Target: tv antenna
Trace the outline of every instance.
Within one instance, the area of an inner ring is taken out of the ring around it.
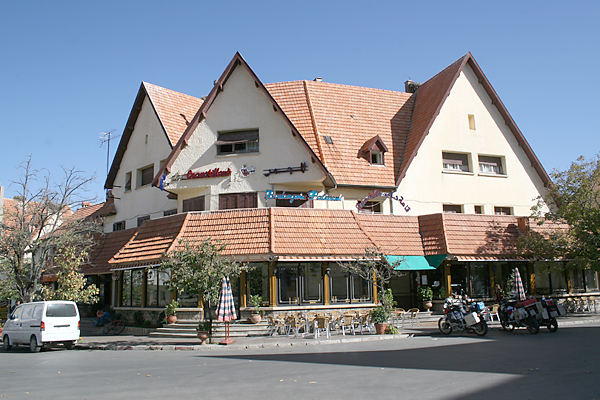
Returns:
[[[105,143],[107,144],[107,163],[106,165],[107,171],[106,173],[108,178],[110,163],[109,164],[110,156],[110,142],[111,140],[119,137],[121,135],[112,135],[112,133],[116,130],[114,129],[109,132],[105,133],[100,133],[99,143],[99,147],[102,148]]]

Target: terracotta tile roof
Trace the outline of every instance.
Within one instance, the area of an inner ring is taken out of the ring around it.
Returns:
[[[447,254],[448,253],[443,226],[442,214],[432,214],[430,215],[423,215],[418,217],[422,238],[425,255]]]
[[[137,227],[132,229],[130,229],[106,233],[97,233],[93,235],[95,245],[89,253],[89,263],[82,266],[82,272],[87,275],[105,274],[110,273],[110,269],[115,267],[107,262],[133,238],[137,231]]]
[[[432,125],[457,77],[468,55],[465,55],[436,75],[424,83],[417,91],[415,104],[410,125],[410,131],[400,139],[403,150],[403,154],[401,158],[401,165],[397,176],[398,182],[402,179],[411,162]]]
[[[264,85],[316,154],[320,155],[324,164],[333,175],[338,184],[395,187],[400,165],[403,143],[408,131],[413,98],[412,94],[385,90],[311,81],[297,81],[270,84]],[[373,166],[359,153],[366,142],[372,139],[377,134],[389,150],[385,155],[385,167]],[[325,143],[324,135],[332,138],[332,144]]]
[[[79,220],[84,219],[95,213],[100,210],[103,206],[104,202],[103,203],[99,203],[94,205],[88,204],[89,205],[84,205],[75,211],[71,216],[71,218]]]
[[[269,254],[269,209],[264,207],[259,209],[244,209],[226,210],[208,213],[189,212],[189,218],[179,238],[179,242],[187,241],[192,243],[201,241],[209,238],[214,241],[219,241],[227,245],[222,255]]]
[[[358,213],[356,216],[361,226],[381,251],[388,255],[425,255],[421,236],[419,228],[419,219],[415,216],[409,216],[387,215]]]
[[[272,221],[273,225],[272,242],[272,252],[281,255],[359,255],[364,254],[366,247],[374,247],[374,244],[357,222],[354,211],[348,210],[332,210],[289,208],[272,208]]]
[[[445,213],[441,215],[447,246],[448,253],[454,255],[517,255],[517,240],[519,235],[518,224],[518,217],[514,216],[484,215],[476,215]]]
[[[142,83],[146,91],[151,102],[154,107],[170,141],[171,146],[175,145],[200,107],[203,101],[202,99],[191,96],[145,82]]]
[[[135,264],[159,262],[171,246],[183,227],[187,214],[177,214],[172,216],[153,219],[146,222],[139,228],[136,234],[109,262],[111,264],[129,264],[133,265]]]

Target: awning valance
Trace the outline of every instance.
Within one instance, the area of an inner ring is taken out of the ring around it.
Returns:
[[[442,262],[446,257],[445,253],[444,255],[416,256],[406,256],[394,255],[386,256],[387,261],[391,264],[399,262],[401,263],[394,268],[397,270],[412,271],[435,270]]]

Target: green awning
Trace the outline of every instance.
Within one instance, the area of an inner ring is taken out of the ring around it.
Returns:
[[[399,262],[401,263],[395,267],[395,270],[412,271],[435,270],[442,262],[446,257],[445,253],[444,255],[420,256],[406,256],[394,255],[386,256],[387,261],[392,264]]]

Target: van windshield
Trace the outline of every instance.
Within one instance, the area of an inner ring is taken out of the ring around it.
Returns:
[[[46,317],[74,317],[77,315],[75,307],[73,304],[49,304],[46,311]]]

